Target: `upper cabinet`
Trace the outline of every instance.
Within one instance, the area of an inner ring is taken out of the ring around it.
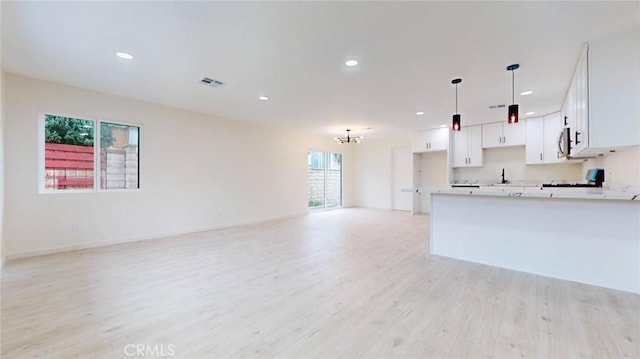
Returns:
[[[449,141],[449,135],[448,128],[441,128],[437,129],[415,132],[412,139],[412,149],[414,153],[438,151],[442,151],[447,150]]]
[[[562,162],[558,147],[558,138],[563,126],[563,121],[560,111],[543,117],[531,118],[525,120],[526,130],[526,147],[525,154],[526,164],[549,164]]]
[[[640,27],[635,29],[590,42],[580,56],[562,108],[563,125],[570,129],[571,156],[579,158],[602,154],[616,149],[640,144],[640,81]]]
[[[452,158],[452,167],[479,167],[483,164],[482,141],[482,134],[483,130],[482,126],[471,126],[467,127],[462,127],[460,131],[454,131],[452,138],[453,155]]]
[[[526,129],[524,123],[509,124],[505,122],[499,122],[497,123],[493,123],[482,125],[482,148],[489,148],[524,145],[526,141]]]
[[[526,132],[526,141],[525,156],[526,164],[544,164],[544,117],[538,117],[536,118],[529,118],[525,120]]]

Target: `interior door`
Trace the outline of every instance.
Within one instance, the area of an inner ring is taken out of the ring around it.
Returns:
[[[402,192],[402,189],[411,189],[413,186],[413,155],[410,147],[405,147],[401,148],[394,148],[392,155],[392,209],[395,210],[411,211],[412,207],[412,192]]]

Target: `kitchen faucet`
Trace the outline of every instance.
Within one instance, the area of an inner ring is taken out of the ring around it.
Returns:
[[[507,179],[506,181],[505,178],[505,170],[503,167],[502,172],[502,179],[501,183],[504,184],[508,183]]]

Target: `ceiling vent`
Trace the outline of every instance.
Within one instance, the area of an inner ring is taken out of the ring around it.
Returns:
[[[495,105],[489,106],[489,109],[493,109],[504,108],[507,106],[504,104],[498,104],[500,105]]]
[[[200,81],[201,84],[217,88],[223,85],[223,82],[209,78],[206,78],[206,77],[201,80]]]

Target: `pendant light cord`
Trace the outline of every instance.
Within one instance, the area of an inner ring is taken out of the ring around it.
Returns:
[[[458,106],[458,93],[457,88],[458,90],[458,84],[456,84],[456,109],[455,111],[457,115],[458,112],[457,110]]]
[[[512,104],[514,104],[515,103],[514,98],[514,70],[510,71],[512,72]]]

